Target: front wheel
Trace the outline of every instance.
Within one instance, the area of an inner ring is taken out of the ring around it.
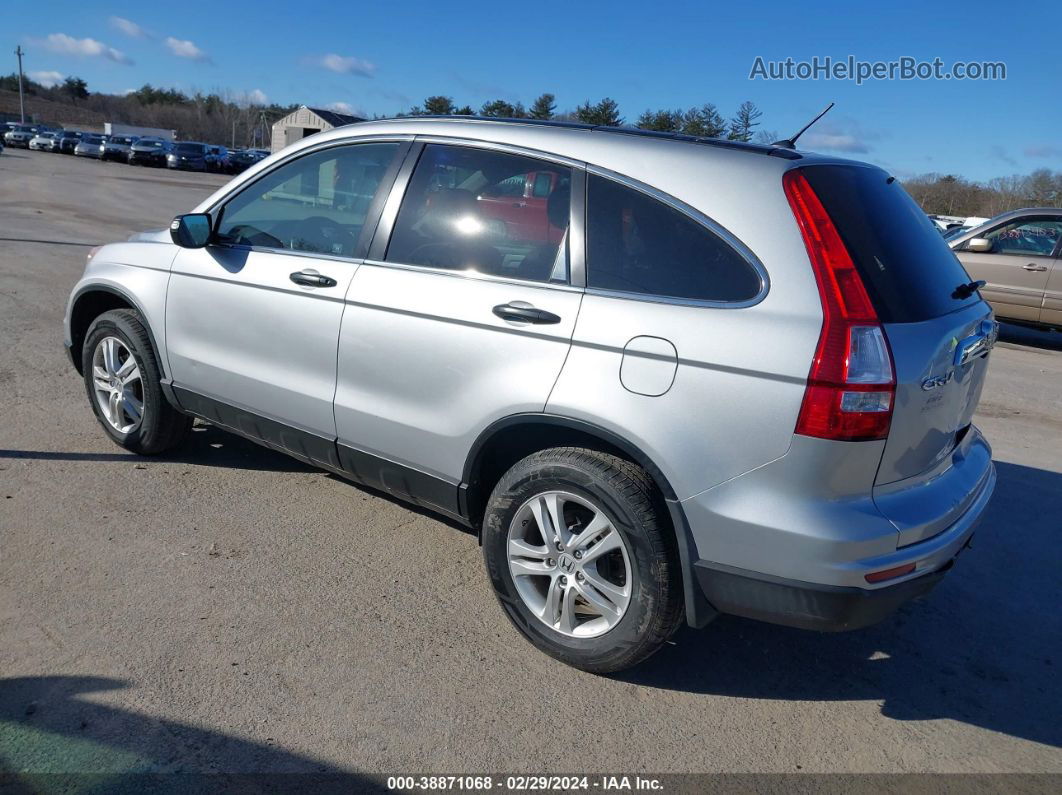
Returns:
[[[515,465],[500,479],[488,502],[483,527],[483,549],[488,572],[497,596],[510,621],[539,649],[574,667],[596,673],[609,673],[633,666],[653,654],[679,626],[683,613],[680,565],[673,534],[661,500],[648,474],[633,463],[603,452],[579,448],[556,448],[532,454]]]
[[[191,428],[193,420],[172,407],[163,395],[160,381],[161,375],[148,332],[139,314],[130,310],[121,309],[106,312],[95,319],[88,330],[82,352],[82,370],[90,403],[98,420],[111,439],[124,448],[142,455],[158,454],[176,446],[185,440]]]

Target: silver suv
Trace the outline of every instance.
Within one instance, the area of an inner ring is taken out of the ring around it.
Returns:
[[[98,420],[111,439],[137,454],[157,454],[179,444],[196,416],[312,464],[478,528],[489,577],[504,612],[531,643],[568,664],[594,672],[616,671],[645,659],[685,621],[699,628],[721,612],[824,631],[863,627],[934,587],[966,546],[995,486],[990,448],[972,421],[997,331],[991,311],[945,242],[894,179],[876,167],[784,148],[551,123],[414,118],[361,123],[318,134],[257,164],[164,230],[96,250],[68,301],[65,340]]]

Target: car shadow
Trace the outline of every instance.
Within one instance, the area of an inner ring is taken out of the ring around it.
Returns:
[[[197,421],[188,440],[179,447],[162,455],[146,457],[127,452],[101,453],[0,449],[0,459],[116,463],[141,463],[183,464],[191,466],[205,466],[266,472],[314,473],[324,474],[354,489],[359,489],[417,514],[433,519],[465,533],[475,533],[475,530],[447,516],[409,502],[379,489],[356,482],[298,460],[286,454],[264,446],[205,422]]]
[[[49,240],[31,238],[9,237],[0,237],[0,242],[17,242],[38,244],[83,247],[93,247],[99,245],[98,243]]]
[[[271,737],[261,744],[195,726],[106,705],[95,694],[133,687],[131,683],[115,679],[87,676],[43,676],[0,679],[0,780],[0,791],[190,792],[207,791],[273,792],[288,791],[338,792],[379,792],[384,788],[372,778],[280,749]]]
[[[1056,747],[1062,745],[1062,689],[1058,685],[1062,664],[1062,617],[1059,610],[1059,572],[1062,568],[1059,517],[1062,513],[1062,474],[997,461],[998,487],[970,549],[962,555],[953,572],[926,599],[906,605],[893,617],[876,626],[850,633],[826,634],[789,629],[723,615],[701,632],[683,628],[668,646],[644,664],[617,678],[648,687],[743,698],[800,701],[878,701],[882,716],[897,721],[950,719]]]
[[[1062,351],[1062,332],[1010,323],[1001,322],[999,340],[1008,343],[1057,351]]]
[[[14,459],[103,462],[159,462],[263,471],[288,472],[314,472],[319,470],[285,454],[262,446],[212,425],[197,422],[187,441],[178,448],[159,456],[144,457],[128,452],[101,453],[63,452],[8,449],[0,449],[0,459]]]

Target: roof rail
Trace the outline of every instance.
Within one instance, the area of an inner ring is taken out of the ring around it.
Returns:
[[[417,120],[452,120],[514,124],[550,127],[663,139],[744,151],[789,159],[801,159],[801,155],[793,150],[777,146],[751,143],[671,132],[654,131],[631,127],[618,127],[557,120],[544,120],[524,118],[490,117],[471,115],[452,115],[439,115],[401,116],[372,120],[381,121],[404,119]]]

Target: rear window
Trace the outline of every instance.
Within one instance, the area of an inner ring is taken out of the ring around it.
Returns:
[[[832,219],[858,269],[882,322],[918,322],[943,315],[980,301],[976,293],[964,299],[952,297],[957,287],[971,281],[965,270],[927,216],[896,181],[879,169],[859,166],[808,166],[801,170]]]

